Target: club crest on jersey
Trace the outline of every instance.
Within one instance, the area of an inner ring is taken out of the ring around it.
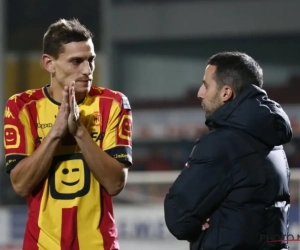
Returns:
[[[5,125],[4,128],[4,145],[6,149],[18,148],[20,145],[20,138],[19,131],[17,127],[18,126],[12,125]]]
[[[102,117],[100,113],[101,112],[94,112],[92,116],[92,120],[93,118],[91,126],[101,126],[102,124]]]

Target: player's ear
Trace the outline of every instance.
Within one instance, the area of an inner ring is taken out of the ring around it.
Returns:
[[[54,58],[51,56],[47,54],[43,54],[42,58],[42,62],[45,69],[50,73],[54,73],[55,71],[55,67]]]

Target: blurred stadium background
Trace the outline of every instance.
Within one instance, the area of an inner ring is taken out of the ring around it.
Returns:
[[[300,234],[299,207],[300,127],[300,0],[274,0],[270,1],[248,0],[123,0],[90,0],[86,1],[56,0],[0,0],[0,106],[3,111],[5,102],[11,95],[28,89],[41,87],[49,82],[49,77],[40,64],[42,45],[42,37],[49,24],[60,18],[77,18],[95,34],[94,42],[98,53],[94,84],[122,91],[129,97],[133,111],[133,154],[134,164],[130,171],[128,185],[120,195],[114,198],[116,220],[119,230],[121,250],[138,250],[159,249],[186,250],[189,246],[184,242],[180,242],[170,235],[164,224],[163,209],[163,199],[169,187],[185,163],[197,137],[206,131],[204,124],[204,116],[196,96],[197,91],[201,83],[206,61],[215,52],[236,50],[246,52],[259,61],[264,70],[264,87],[271,97],[283,105],[291,120],[294,132],[293,141],[285,147],[291,170],[291,193],[290,232],[296,239]],[[17,197],[12,190],[8,176],[5,172],[4,154],[1,149],[0,194],[0,249],[20,249],[27,213],[24,199]],[[291,249],[300,249],[300,244],[293,242]]]

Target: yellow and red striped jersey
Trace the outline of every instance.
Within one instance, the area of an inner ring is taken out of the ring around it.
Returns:
[[[119,246],[113,213],[112,198],[95,178],[90,171],[84,158],[72,135],[67,135],[61,142],[56,152],[47,178],[27,198],[29,212],[24,239],[23,250],[118,250]],[[4,141],[6,161],[6,169],[8,173],[16,166],[19,161],[33,153],[39,146],[54,124],[60,105],[50,97],[46,87],[39,89],[31,90],[12,96],[6,103],[4,118]],[[95,143],[115,159],[128,165],[132,165],[132,117],[130,105],[127,98],[122,93],[103,88],[93,86],[84,100],[78,103],[80,111],[80,118],[88,130]]]

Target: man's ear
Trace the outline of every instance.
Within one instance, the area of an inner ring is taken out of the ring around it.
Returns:
[[[221,93],[221,98],[224,103],[229,101],[235,98],[235,95],[232,88],[230,87],[231,86],[225,85],[222,90]]]
[[[47,54],[43,54],[42,58],[42,62],[45,69],[50,73],[55,73],[55,65],[54,58],[51,56]]]

